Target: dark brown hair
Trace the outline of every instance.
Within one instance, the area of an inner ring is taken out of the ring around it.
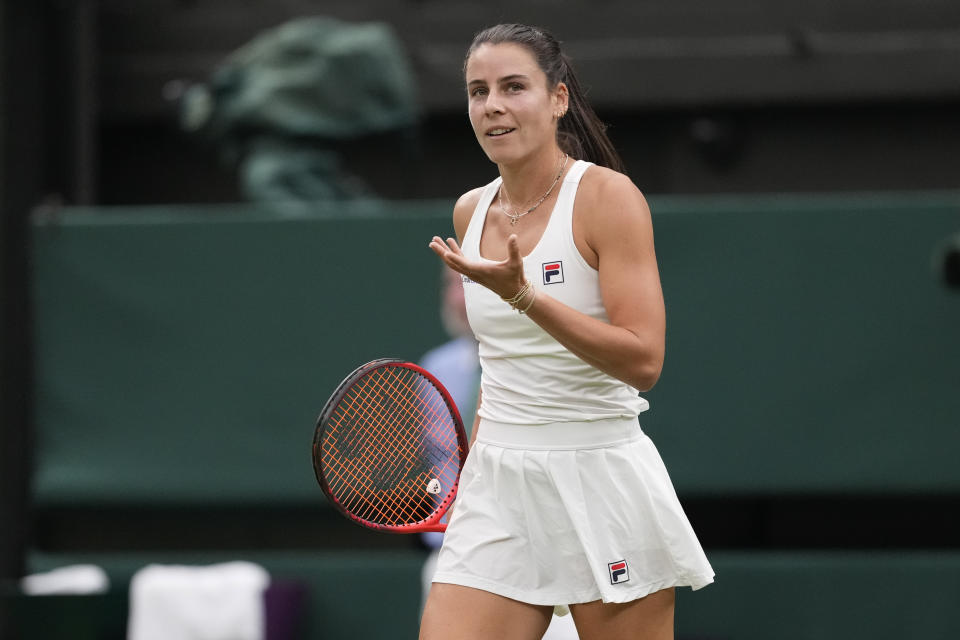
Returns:
[[[620,172],[624,171],[623,163],[606,133],[606,125],[601,121],[587,101],[568,57],[562,52],[560,44],[554,36],[547,31],[539,28],[520,24],[500,24],[485,29],[477,33],[467,52],[464,63],[464,70],[471,55],[483,44],[515,43],[528,49],[547,78],[548,88],[555,88],[560,81],[567,86],[569,94],[569,107],[567,113],[558,122],[557,141],[560,148],[574,158],[588,161]]]

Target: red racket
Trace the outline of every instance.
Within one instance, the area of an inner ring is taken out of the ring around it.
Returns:
[[[381,359],[364,364],[346,377],[327,402],[318,420],[313,442],[313,465],[318,482],[331,503],[350,520],[371,529],[397,533],[444,531],[447,525],[441,521],[455,498],[460,474],[468,451],[468,442],[458,410],[446,389],[432,374],[415,364],[393,359]]]

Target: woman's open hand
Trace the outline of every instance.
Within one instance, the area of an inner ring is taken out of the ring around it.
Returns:
[[[455,238],[448,238],[446,241],[435,235],[428,246],[453,270],[466,276],[471,280],[486,287],[503,298],[511,298],[518,292],[525,282],[525,276],[517,236],[513,233],[507,240],[507,258],[501,262],[471,260],[465,257]]]

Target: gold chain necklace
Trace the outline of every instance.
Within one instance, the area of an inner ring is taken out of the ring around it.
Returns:
[[[510,220],[511,226],[514,226],[520,218],[535,210],[550,194],[558,182],[565,168],[569,156],[564,152],[563,161],[557,174],[553,182],[545,193],[539,199],[535,204],[525,211],[518,213],[515,208],[512,212],[507,210],[502,198],[505,194],[505,188],[502,182],[498,191],[498,200],[501,210]],[[507,201],[509,204],[509,196],[507,196]]]

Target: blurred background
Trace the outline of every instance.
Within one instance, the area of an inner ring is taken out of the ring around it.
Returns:
[[[450,211],[456,196],[496,177],[469,130],[462,85],[462,57],[475,31],[490,24],[512,20],[546,26],[561,38],[632,177],[651,202],[668,316],[667,366],[641,422],[661,453],[718,575],[716,585],[678,599],[678,639],[960,638],[960,223],[960,5],[953,0],[672,1],[350,2],[199,0],[3,0],[0,6],[0,558],[2,638],[125,638],[133,575],[149,564],[205,566],[240,559],[264,567],[273,579],[267,609],[269,638],[415,637],[425,548],[419,539],[373,533],[348,523],[327,506],[309,468],[313,422],[336,383],[359,363],[384,355],[415,360],[450,338],[441,317],[442,272],[426,245],[432,234],[451,234]],[[28,597],[22,577],[80,565],[89,577]]]

